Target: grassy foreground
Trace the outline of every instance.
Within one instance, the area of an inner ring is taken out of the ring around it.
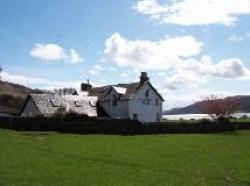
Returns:
[[[174,135],[124,136],[92,135],[75,135],[51,133],[19,132],[4,130],[0,130],[0,185],[109,185],[191,185],[250,185],[250,131],[244,131],[231,133],[217,134]]]

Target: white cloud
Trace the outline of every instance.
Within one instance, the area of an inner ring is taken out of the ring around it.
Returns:
[[[64,48],[59,45],[55,44],[50,44],[35,44],[34,48],[30,51],[30,55],[43,61],[48,61],[46,62],[53,61],[68,61],[69,63],[76,64],[82,62],[83,60],[77,52],[73,49],[71,49],[67,52]]]
[[[49,61],[63,60],[67,58],[67,56],[63,48],[60,46],[56,44],[35,44],[35,47],[31,50],[30,55],[32,55],[32,56],[42,60]]]
[[[197,40],[192,36],[183,36],[171,38],[169,37],[160,41],[130,40],[124,38],[117,33],[106,40],[105,48],[104,52],[109,61],[112,61],[119,66],[125,66],[133,68],[136,73],[143,70],[157,71],[157,76],[166,76],[165,86],[169,89],[176,89],[183,86],[189,86],[196,87],[200,84],[205,83],[211,78],[246,79],[250,79],[250,70],[246,67],[241,59],[236,58],[224,59],[216,63],[208,56],[204,56],[199,60],[194,58],[196,55],[201,53],[203,43]],[[97,74],[94,70],[91,74]]]
[[[250,0],[176,0],[169,3],[160,3],[156,0],[140,0],[132,7],[138,12],[149,16],[153,19],[157,20],[163,23],[167,23],[183,25],[187,26],[190,25],[201,25],[216,24],[231,25],[237,21],[238,15],[250,14]]]
[[[178,70],[184,72],[194,73],[198,75],[199,76],[210,76],[226,78],[249,78],[250,76],[250,71],[244,64],[241,60],[236,58],[226,59],[220,61],[216,64],[213,64],[211,58],[208,56],[203,56],[201,60],[199,61],[198,61],[194,59],[190,59],[186,60],[186,61],[178,66]]]
[[[226,59],[222,60],[215,64],[214,64],[209,56],[203,56],[201,60],[200,61],[191,58],[186,60],[181,63],[178,64],[175,68],[175,74],[171,77],[167,79],[167,85],[166,87],[170,89],[176,89],[181,86],[189,85],[194,86],[201,83],[205,83],[209,77],[221,78],[236,79],[250,79],[250,69],[247,68],[244,64],[242,60],[236,58]]]
[[[239,42],[243,40],[243,37],[237,35],[233,35],[228,38],[230,40],[228,41]]]
[[[160,41],[137,40],[133,41],[122,37],[119,33],[116,33],[106,40],[104,53],[108,59],[114,62],[119,66],[125,66],[132,67],[137,70],[148,70],[167,69],[171,67],[180,60],[180,58],[190,57],[199,54],[201,50],[202,44],[201,42],[197,41],[194,37],[189,35],[185,36],[176,37],[170,38],[166,38]]]
[[[186,86],[190,86],[196,88],[198,84],[206,82],[206,79],[202,77],[197,76],[195,73],[179,72],[178,73],[174,75],[171,77],[167,78],[166,83],[167,81],[166,88],[170,89],[175,90],[181,87]]]
[[[68,58],[70,63],[75,64],[81,63],[83,60],[79,54],[73,49],[70,49],[70,52]]]

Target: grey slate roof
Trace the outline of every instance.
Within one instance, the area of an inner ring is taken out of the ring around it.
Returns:
[[[30,94],[30,98],[31,98],[42,115],[49,116],[55,113],[59,107],[60,106],[64,106],[67,110],[71,110],[79,114],[86,114],[89,116],[97,116],[97,112],[96,107],[97,97],[84,96],[72,95],[65,95],[45,94]]]
[[[141,86],[140,82],[134,82],[136,83],[123,84],[111,85],[100,87],[94,87],[90,89],[89,94],[91,96],[96,96],[98,97],[98,101],[109,101],[110,97],[109,94],[112,89],[112,87],[119,87],[126,88],[126,91],[124,95],[123,93],[119,99],[121,101],[125,100],[129,100],[133,98],[136,93],[142,85]],[[150,82],[146,82],[144,83],[148,83],[152,88],[159,96],[162,100],[164,100],[160,94],[157,91],[151,84]]]

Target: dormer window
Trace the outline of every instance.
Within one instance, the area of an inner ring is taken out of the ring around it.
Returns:
[[[50,100],[50,104],[51,102],[52,107],[59,107],[60,105],[60,104],[58,100]]]
[[[75,106],[78,107],[82,107],[80,103],[78,102],[80,101],[74,101]]]

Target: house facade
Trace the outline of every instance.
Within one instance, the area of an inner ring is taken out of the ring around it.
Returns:
[[[98,103],[105,111],[110,117],[115,118],[124,118],[137,120],[143,123],[155,122],[159,122],[162,117],[162,104],[164,100],[163,98],[153,86],[150,82],[146,72],[141,73],[140,81],[135,83],[123,84],[112,85],[100,87],[88,87],[89,95],[98,97]]]

